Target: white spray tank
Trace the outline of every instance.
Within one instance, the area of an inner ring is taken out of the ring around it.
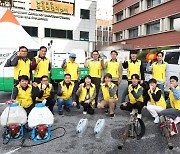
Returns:
[[[82,137],[82,136],[86,130],[88,125],[88,119],[80,119],[80,120],[76,128],[76,134],[79,136],[77,137]]]
[[[101,136],[104,130],[105,126],[105,119],[98,119],[94,128],[94,131],[95,137],[99,139]]]
[[[28,119],[28,124],[30,128],[32,128],[42,124],[48,125],[52,125],[54,122],[54,117],[52,113],[49,109],[49,108],[45,106],[46,105],[42,103],[39,103],[35,104],[35,106],[31,111],[29,114]]]
[[[20,106],[19,105],[18,103],[14,103],[12,104],[8,104],[8,105],[4,110],[1,115],[1,125],[3,126],[7,126],[11,124],[22,124],[22,125],[26,124],[27,120],[27,114],[24,108]]]

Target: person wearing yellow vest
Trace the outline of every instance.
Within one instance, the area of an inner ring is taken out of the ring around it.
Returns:
[[[151,60],[148,61],[147,68],[146,67],[147,72],[152,72],[152,77],[157,80],[157,86],[161,89],[163,96],[164,94],[164,85],[166,81],[166,78],[169,78],[169,72],[167,63],[164,61],[163,60],[164,53],[163,52],[159,52],[155,55],[157,55],[157,62],[153,62],[152,66],[151,64]]]
[[[26,110],[27,114],[29,114],[31,110],[34,106],[35,100],[36,98],[39,94],[39,92],[36,84],[33,84],[33,86],[29,84],[28,85],[29,78],[28,80],[28,76],[24,75],[20,76],[19,77],[19,84],[13,88],[12,96],[12,100],[15,102],[16,102]]]
[[[171,108],[169,108],[165,110],[162,111],[161,114],[170,118],[173,119],[175,124],[179,123],[180,121],[180,86],[178,86],[178,78],[175,76],[171,76],[170,79],[170,88],[169,97],[167,101],[167,103],[170,103]]]
[[[120,84],[122,80],[122,66],[121,62],[117,60],[118,52],[114,50],[112,51],[111,52],[111,60],[107,61],[104,65],[104,69],[105,68],[107,69],[107,73],[110,73],[112,76],[112,82],[118,86]]]
[[[77,62],[75,62],[76,56],[76,54],[74,53],[70,53],[69,57],[69,61],[66,62],[66,58],[64,61],[61,67],[62,67],[62,68],[65,72],[65,74],[70,74],[71,76],[71,81],[73,81],[75,85],[75,89],[77,90],[79,85],[78,81],[79,79],[80,71],[79,66]],[[75,106],[79,109],[80,108],[77,96],[76,97],[77,106]]]
[[[99,91],[98,98],[98,106],[96,106],[100,109],[104,109],[106,114],[107,112],[108,114],[108,108],[110,111],[110,115],[109,113],[110,118],[114,118],[115,114],[114,109],[115,111],[115,106],[116,106],[118,99],[117,94],[116,96],[117,87],[114,83],[110,82],[112,81],[112,75],[108,73],[107,73],[104,78],[105,82],[101,85],[101,87]]]
[[[57,101],[58,105],[59,115],[63,115],[63,108],[65,107],[67,108],[65,108],[67,112],[70,112],[70,107],[76,106],[77,105],[76,100],[76,92],[75,83],[71,81],[71,75],[69,74],[65,74],[64,76],[64,80],[58,84],[57,97]]]
[[[134,74],[131,76],[132,84],[129,85],[127,90],[126,93],[122,99],[122,104],[120,105],[120,109],[123,110],[131,111],[131,114],[135,114],[137,111],[138,115],[137,113],[137,118],[140,118],[140,120],[142,116],[141,113],[144,103],[143,94],[143,89],[138,82],[139,82],[139,76],[140,75]],[[129,101],[130,102],[127,102],[125,101],[126,95],[128,95]]]
[[[14,86],[15,86],[19,83],[18,81],[18,77],[24,75],[28,76],[29,81],[31,78],[31,64],[30,59],[27,58],[28,49],[24,46],[20,46],[22,47],[19,47],[19,50],[16,57],[15,58],[11,60],[10,58],[8,61],[8,66],[14,66]]]
[[[86,58],[84,63],[84,67],[87,68],[89,67],[89,74],[91,77],[91,81],[96,87],[96,91],[95,106],[97,106],[98,93],[100,86],[101,81],[103,81],[104,75],[104,70],[103,66],[104,64],[104,60],[101,58],[100,60],[99,56],[99,52],[96,50],[95,49],[92,53],[92,59],[90,59],[89,58],[89,57]],[[89,60],[88,62],[88,58]]]
[[[49,71],[51,70],[51,66],[50,59],[46,57],[47,49],[45,46],[41,46],[39,52],[39,56],[37,56],[32,59],[31,68],[33,71],[34,69],[34,82],[37,82],[38,84],[41,83],[41,77],[45,75],[48,76]]]
[[[85,76],[85,82],[79,85],[79,87],[77,91],[76,90],[76,95],[79,96],[79,100],[80,104],[84,107],[84,111],[83,114],[94,114],[95,100],[96,94],[96,90],[95,85],[91,83],[91,77],[92,76],[89,75]]]
[[[55,104],[56,100],[55,102],[54,95],[54,89],[51,83],[48,82],[48,76],[45,75],[41,77],[41,82],[42,83],[38,84],[39,94],[37,98],[36,99],[37,102],[40,103],[44,103],[46,107],[47,105],[48,107],[53,114],[53,108]]]
[[[153,117],[155,118],[154,123],[159,123],[159,117],[158,113],[160,113],[164,110],[166,109],[166,103],[164,98],[161,92],[161,88],[160,90],[157,86],[157,81],[154,79],[150,79],[149,81],[149,85],[150,89],[148,91],[148,95],[146,99],[144,108],[148,110],[152,116]],[[151,101],[148,101],[149,100]]]

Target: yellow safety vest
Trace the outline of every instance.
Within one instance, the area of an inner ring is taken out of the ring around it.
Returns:
[[[109,90],[109,88],[105,86],[106,84],[107,83],[103,83],[101,87],[102,88],[102,92],[104,100],[107,101],[111,98],[113,98],[117,100],[118,100],[116,93],[115,93],[113,97],[110,97]],[[113,83],[112,82],[110,88],[114,88],[115,84]]]
[[[36,68],[34,72],[34,77],[39,78],[40,78],[44,75],[48,76],[49,69],[48,71],[49,67],[50,60],[47,58],[45,58],[43,59],[38,63]],[[37,62],[39,57],[37,56],[35,58],[37,64]]]
[[[75,62],[68,61],[67,64],[66,69],[65,67],[65,72],[66,74],[70,74],[71,76],[71,80],[78,80],[78,69],[79,67],[77,63]]]
[[[131,76],[134,74],[138,74],[141,80],[141,75],[140,70],[141,62],[142,61],[138,60],[134,63],[130,60],[128,62],[128,80],[131,80]]]
[[[155,62],[153,64],[152,72],[153,78],[157,80],[158,81],[160,81],[165,82],[166,80],[166,67],[167,63],[165,62],[161,63],[163,64],[157,64],[159,63]]]
[[[170,104],[172,108],[179,110],[180,110],[180,99],[177,100],[174,96],[173,92],[171,91],[170,90],[169,96],[170,100]],[[180,87],[178,86],[175,88],[180,90]]]
[[[160,99],[158,99],[160,100],[156,102],[156,100],[155,102],[150,91],[150,90],[149,88],[148,93],[150,97],[150,100],[153,105],[155,105],[163,107],[165,110],[166,106],[166,103],[164,98],[162,94],[161,95]],[[157,86],[154,93],[156,94],[158,90],[160,90]]]
[[[131,83],[128,87],[128,96],[131,104],[134,104],[138,101],[143,102],[144,101],[143,96],[142,94],[138,99],[135,98],[131,92],[130,87],[131,86],[133,85]],[[137,88],[134,88],[134,91],[137,93],[140,88],[143,88],[138,84]]]
[[[70,84],[68,89],[65,84],[62,83],[65,81],[63,81],[59,83],[61,86],[61,87],[64,91],[62,94],[62,96],[57,96],[57,98],[61,98],[65,100],[67,100],[71,98],[72,98],[72,94],[74,86],[74,82],[71,81],[71,84]]]
[[[100,59],[99,61],[95,61],[95,62],[92,60],[90,60],[89,65],[89,70],[90,72],[89,73],[91,77],[101,78],[102,72],[101,63]]]
[[[23,75],[27,75],[30,80],[30,61],[28,58],[25,62],[23,59],[19,59],[18,62],[17,66],[14,67],[14,79],[17,80],[18,80],[18,77]]]
[[[85,101],[86,96],[87,94],[87,90],[85,86],[84,88],[84,84],[83,82],[82,87],[79,98],[79,102],[81,102]],[[92,97],[95,91],[95,85],[93,84],[91,84],[90,89],[90,99]],[[91,103],[92,105],[95,104],[95,100],[94,99]]]
[[[120,62],[119,61],[115,62],[111,61],[108,61],[107,64],[107,73],[110,73],[111,74],[113,78],[119,78],[119,68]]]
[[[46,88],[43,93],[43,94],[42,98],[40,98],[36,97],[37,102],[38,101],[42,101],[50,96],[50,94],[52,89],[52,85],[50,82],[48,87],[46,87]],[[41,83],[39,84],[38,85],[39,90],[41,90],[42,84]]]
[[[24,107],[22,108],[27,108],[33,104],[32,95],[32,87],[29,83],[28,86],[27,90],[23,90],[21,86],[19,84],[16,86],[18,89],[18,94],[16,98],[16,100],[20,106]]]

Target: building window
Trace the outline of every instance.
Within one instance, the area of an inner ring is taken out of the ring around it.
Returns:
[[[85,41],[89,41],[89,32],[84,31],[80,31],[80,40]]]
[[[155,6],[161,3],[162,0],[147,0],[147,8],[150,8]]]
[[[134,38],[138,37],[138,27],[133,28],[129,29],[129,38]]]
[[[122,35],[123,37],[122,32],[117,32],[119,33],[115,33],[116,39],[116,41],[118,41],[122,39],[123,38]]]
[[[160,32],[160,21],[157,22],[148,24],[147,25],[147,35],[150,34],[154,34]]]
[[[112,42],[112,37],[109,37],[109,42]]]
[[[80,12],[80,18],[83,19],[90,19],[90,10],[81,9]]]
[[[123,11],[118,12],[116,15],[115,13],[115,18],[116,22],[122,20],[123,18]]]
[[[179,18],[180,18],[180,14],[176,14],[176,15],[170,17],[170,30],[173,30],[174,28],[174,19]]]
[[[102,37],[101,36],[97,36],[97,41],[100,42],[102,41]]]
[[[130,10],[130,16],[132,16],[138,13],[139,13],[139,3],[137,3],[135,4],[129,8]]]
[[[103,42],[108,42],[108,37],[107,36],[103,36]]]
[[[104,28],[103,26],[103,31],[108,31],[108,27],[106,25]]]
[[[97,29],[97,30],[101,31],[102,30],[102,26],[98,26]]]
[[[109,27],[109,31],[112,31],[112,27]]]
[[[55,29],[45,28],[45,37],[60,38],[69,39],[73,39],[73,31],[71,30],[63,30]]]
[[[34,37],[38,37],[38,27],[35,27],[23,26],[24,30],[31,36]]]

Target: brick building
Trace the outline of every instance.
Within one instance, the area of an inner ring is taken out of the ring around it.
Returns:
[[[125,44],[127,45],[132,45],[132,48],[137,49],[143,49],[161,47],[167,46],[171,46],[180,47],[180,34],[174,30],[173,24],[175,19],[180,17],[180,0],[114,0],[113,9],[113,45],[117,45],[120,46]]]

